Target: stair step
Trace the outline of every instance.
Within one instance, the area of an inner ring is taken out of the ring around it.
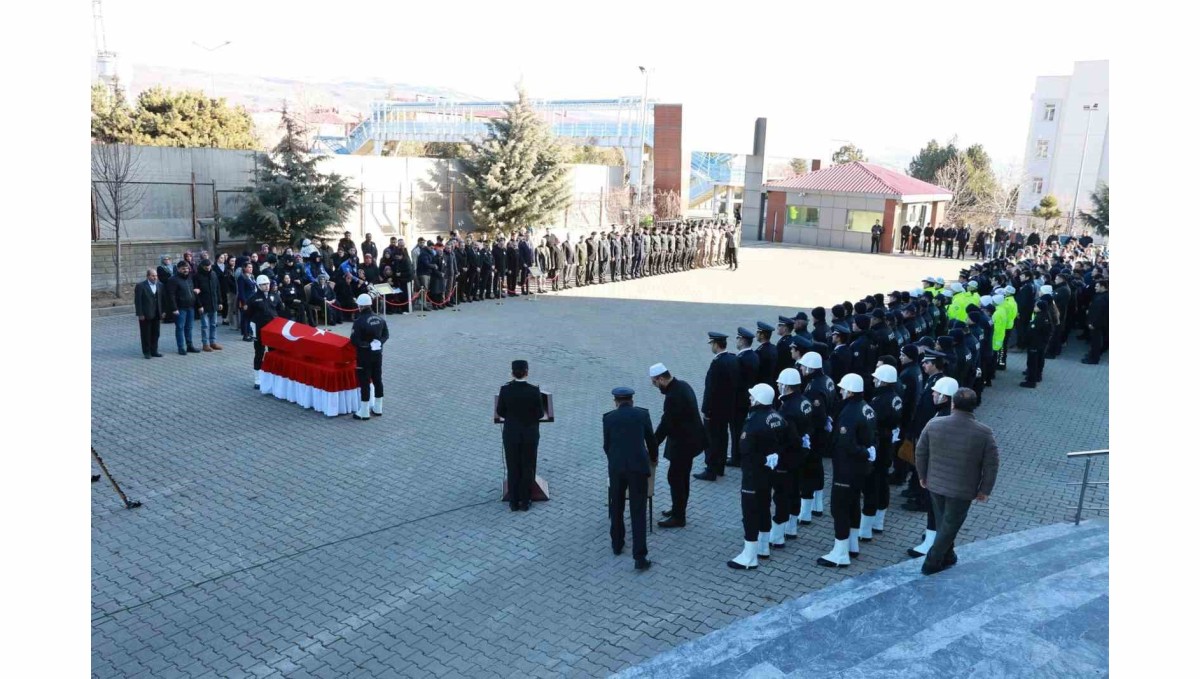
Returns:
[[[621,676],[689,677],[695,676],[774,676],[767,666],[785,674],[838,674],[879,656],[893,657],[892,666],[914,652],[907,641],[938,628],[946,640],[958,632],[964,654],[977,635],[993,634],[990,621],[994,617],[1027,615],[1025,627],[1067,613],[1107,594],[1108,521],[1098,520],[1076,526],[1060,523],[962,546],[958,566],[930,578],[920,575],[920,558],[856,577],[814,593],[791,600],[663,654],[625,672]],[[1020,625],[1007,625],[1033,648],[1037,641]],[[946,620],[959,621],[947,629]],[[886,663],[871,666],[880,671]]]

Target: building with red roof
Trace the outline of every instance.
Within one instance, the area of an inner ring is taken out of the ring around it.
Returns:
[[[952,197],[951,191],[880,166],[862,162],[851,162],[822,169],[817,165],[812,172],[766,184],[763,189],[767,196],[763,236],[765,240],[856,251],[870,252],[871,228],[878,222],[883,228],[881,252],[899,251],[902,225],[925,227],[926,223],[936,228],[944,216],[946,204]]]

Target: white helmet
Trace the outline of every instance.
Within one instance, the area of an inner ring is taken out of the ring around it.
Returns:
[[[1004,303],[1005,299],[1005,295],[1001,294],[993,295],[991,299],[996,306],[999,306]]]
[[[943,289],[940,294],[947,299],[952,299],[955,293],[949,289]]]
[[[1042,285],[1039,289],[1039,295],[1048,295],[1053,294],[1053,288],[1049,285]]]
[[[895,383],[897,380],[897,373],[895,368],[890,365],[884,364],[877,367],[873,373],[872,377],[882,382],[889,383]]]
[[[983,295],[980,299],[980,307],[987,307],[992,306],[993,303],[992,296],[988,295]]]
[[[953,397],[959,386],[956,379],[949,377],[942,377],[934,384],[933,391],[948,397]]]
[[[256,279],[256,285],[270,285],[270,279],[265,275],[259,275]]]
[[[848,391],[856,393],[862,393],[864,389],[862,377],[855,373],[847,373],[841,380],[837,386]]]
[[[812,369],[819,369],[823,368],[823,361],[821,357],[817,352],[809,351],[802,356],[799,361],[801,366]]]
[[[793,386],[801,384],[801,377],[798,371],[794,368],[787,368],[780,372],[777,380],[779,384],[787,386]]]
[[[958,293],[964,291],[963,285],[955,281],[950,287],[953,292]]]
[[[1007,296],[1015,295],[1016,289],[1011,285],[1007,285],[1004,291]]]
[[[367,306],[371,306],[372,302],[370,296],[364,293],[357,296],[356,300],[356,304],[361,307]]]
[[[914,289],[910,291],[910,296],[913,297],[920,297],[923,293],[924,292],[920,289]]]
[[[754,402],[763,405],[769,405],[773,403],[774,397],[774,391],[768,384],[759,383],[750,389],[749,392]]]

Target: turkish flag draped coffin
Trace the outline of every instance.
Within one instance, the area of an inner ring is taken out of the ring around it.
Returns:
[[[260,334],[262,342],[269,350],[264,357],[260,378],[260,388],[262,392],[307,408],[312,408],[331,416],[349,413],[357,410],[360,397],[355,373],[356,353],[347,337],[283,318],[276,318],[264,327]]]

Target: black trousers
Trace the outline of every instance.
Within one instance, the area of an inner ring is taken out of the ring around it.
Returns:
[[[936,257],[940,256],[943,243],[944,242],[940,240],[936,240],[938,241],[934,241],[934,245],[933,256]],[[929,245],[927,242],[927,247]]]
[[[1037,382],[1041,381],[1043,368],[1045,359],[1044,350],[1038,347],[1030,346],[1027,351],[1026,358],[1026,379],[1030,382]]]
[[[153,318],[148,317],[139,321],[139,331],[142,350],[143,354],[151,354],[158,353],[158,347],[161,325],[161,319],[157,317]]]
[[[727,257],[730,265],[735,271],[738,267],[738,257],[736,248],[732,248],[727,250]]]
[[[870,252],[873,253],[879,252],[880,248],[880,236],[871,236],[871,247]]]
[[[931,505],[938,526],[935,540],[926,557],[925,564],[934,567],[940,567],[948,553],[953,550],[956,537],[968,514],[971,504],[971,500],[964,500],[931,493]]]
[[[1099,361],[1100,357],[1108,350],[1108,332],[1107,328],[1096,328],[1090,331],[1088,358],[1095,361]]]
[[[740,444],[741,434],[748,416],[748,412],[735,411],[734,417],[731,423],[731,448],[730,459],[740,464],[741,458]]]
[[[733,420],[720,420],[713,418],[707,418],[705,422],[709,440],[709,446],[706,452],[705,461],[707,468],[717,473],[724,473],[727,452],[729,448],[729,439],[731,430],[733,426]],[[740,436],[740,432],[736,432],[735,436]]]
[[[382,380],[382,351],[371,351],[365,352],[359,351],[357,354],[356,375],[360,392],[360,401],[367,401],[371,399],[371,386],[374,385],[376,399],[384,396]]]
[[[256,334],[253,344],[254,350],[253,367],[255,371],[261,370],[263,359],[266,349]]]
[[[630,509],[630,521],[633,538],[633,549],[632,554],[635,559],[645,558],[648,552],[646,539],[647,519],[646,515],[648,488],[648,476],[640,473],[625,472],[609,475],[609,503],[611,544],[614,550],[623,549],[625,541],[625,497],[628,490]]]
[[[760,505],[759,494],[752,488],[746,488],[744,482],[741,491],[741,504],[744,539],[749,542],[754,542],[758,541],[759,525],[759,511]]]
[[[831,511],[834,519],[835,533],[835,539],[842,540],[849,538],[851,528],[857,529],[860,525],[861,518],[860,509],[860,502],[862,491],[862,478],[857,478],[850,483],[834,482],[832,491],[831,504]]]
[[[767,532],[771,530],[771,522],[783,524],[789,517],[791,506],[790,496],[793,474],[778,467],[774,470],[763,469],[761,476],[763,481],[757,491],[759,498],[759,521],[758,528],[760,532]],[[771,506],[772,496],[774,500],[774,513],[771,512]]]
[[[890,464],[889,456],[884,456],[878,450],[880,446],[876,446],[878,454],[876,460],[872,465],[871,471],[864,480],[862,495],[862,514],[869,516],[874,516],[878,509],[888,509],[890,502],[890,487],[887,482],[888,471]]]
[[[507,289],[510,294],[516,293],[517,273],[515,269],[512,270],[508,271],[506,277]]]
[[[957,259],[964,259],[966,247],[966,242],[959,241],[957,251]]]
[[[923,254],[929,254],[931,250],[932,244],[932,239],[926,239],[923,244]]]
[[[690,492],[690,483],[694,457],[681,454],[671,459],[667,473],[667,480],[670,488],[672,517],[682,521],[686,521],[686,513]]]
[[[531,501],[531,490],[536,478],[537,449],[540,433],[537,426],[524,426],[517,425],[505,428],[502,435],[505,457],[510,503],[522,503]]]

